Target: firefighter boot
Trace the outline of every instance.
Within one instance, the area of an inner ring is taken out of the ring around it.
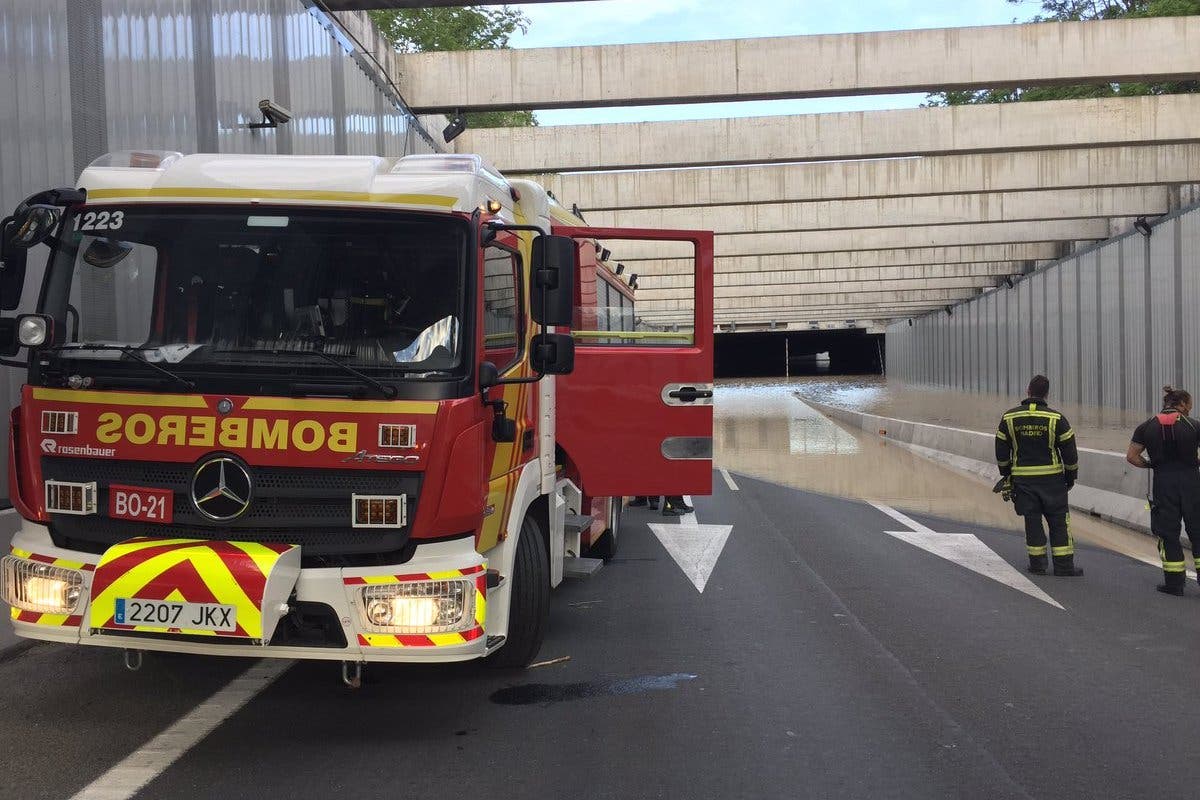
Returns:
[[[1048,564],[1046,555],[1035,556],[1031,555],[1029,558],[1029,564],[1028,571],[1033,574],[1040,575],[1046,575],[1048,571]]]
[[[1084,575],[1081,568],[1075,567],[1073,555],[1054,557],[1053,572],[1053,576],[1066,577],[1075,577]]]
[[[1164,572],[1164,583],[1157,586],[1156,589],[1161,593],[1177,596],[1183,596],[1186,577],[1185,572]]]

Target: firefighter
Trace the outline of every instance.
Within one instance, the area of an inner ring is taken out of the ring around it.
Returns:
[[[1136,467],[1153,470],[1153,487],[1151,505],[1151,530],[1159,539],[1159,548],[1164,574],[1164,583],[1157,586],[1158,591],[1177,596],[1183,596],[1185,581],[1185,557],[1180,541],[1181,523],[1185,523],[1192,546],[1194,563],[1200,569],[1200,463],[1198,457],[1200,422],[1191,418],[1192,400],[1189,392],[1165,386],[1162,412],[1143,423],[1134,431],[1127,453],[1127,461]]]
[[[1050,552],[1053,559],[1053,574],[1057,576],[1080,576],[1084,572],[1074,565],[1074,549],[1070,529],[1068,494],[1078,476],[1078,456],[1074,432],[1065,416],[1047,406],[1050,382],[1045,376],[1037,375],[1030,382],[1027,397],[1021,404],[1005,413],[1000,421],[995,442],[996,459],[1003,480],[1008,482],[1004,493],[1011,493],[1016,513],[1024,518],[1030,573],[1047,574],[1047,536],[1041,518],[1048,522]]]

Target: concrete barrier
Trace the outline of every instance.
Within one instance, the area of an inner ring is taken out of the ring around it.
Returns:
[[[886,417],[813,401],[797,393],[801,400],[829,417],[845,424],[885,438],[907,448],[928,459],[968,474],[992,486],[1000,477],[994,459],[994,435],[987,433]],[[1080,478],[1070,496],[1072,508],[1145,533],[1150,533],[1150,517],[1146,502],[1147,473],[1128,464],[1123,453],[1080,448]]]

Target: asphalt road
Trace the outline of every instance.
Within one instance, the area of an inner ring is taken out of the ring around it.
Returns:
[[[899,524],[871,505],[807,493],[734,475],[736,493],[717,475],[712,498],[696,498],[699,522],[733,527],[702,594],[644,523],[681,524],[642,509],[629,509],[619,557],[592,578],[568,583],[555,594],[552,629],[540,658],[571,660],[516,673],[477,667],[368,667],[361,691],[344,689],[334,663],[297,663],[147,784],[140,798],[397,797],[749,798],[753,797],[994,798],[1174,797],[1195,794],[1194,743],[1200,739],[1195,658],[1200,651],[1200,589],[1179,600],[1155,593],[1157,569],[1113,552],[1081,547],[1082,579],[1032,578],[1062,609],[887,534]],[[0,797],[70,798],[245,670],[247,662],[149,654],[142,672],[126,673],[116,652],[38,645],[0,661]],[[1024,565],[1023,540],[1011,532],[910,515],[935,531],[973,533],[1010,564]]]

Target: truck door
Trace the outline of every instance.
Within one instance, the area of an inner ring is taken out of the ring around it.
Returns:
[[[666,494],[710,494],[712,478],[713,285],[713,237],[711,232],[561,226],[552,232],[578,241],[576,312],[572,332],[576,344],[575,371],[557,381],[557,441],[578,469],[584,493],[597,497]]]

